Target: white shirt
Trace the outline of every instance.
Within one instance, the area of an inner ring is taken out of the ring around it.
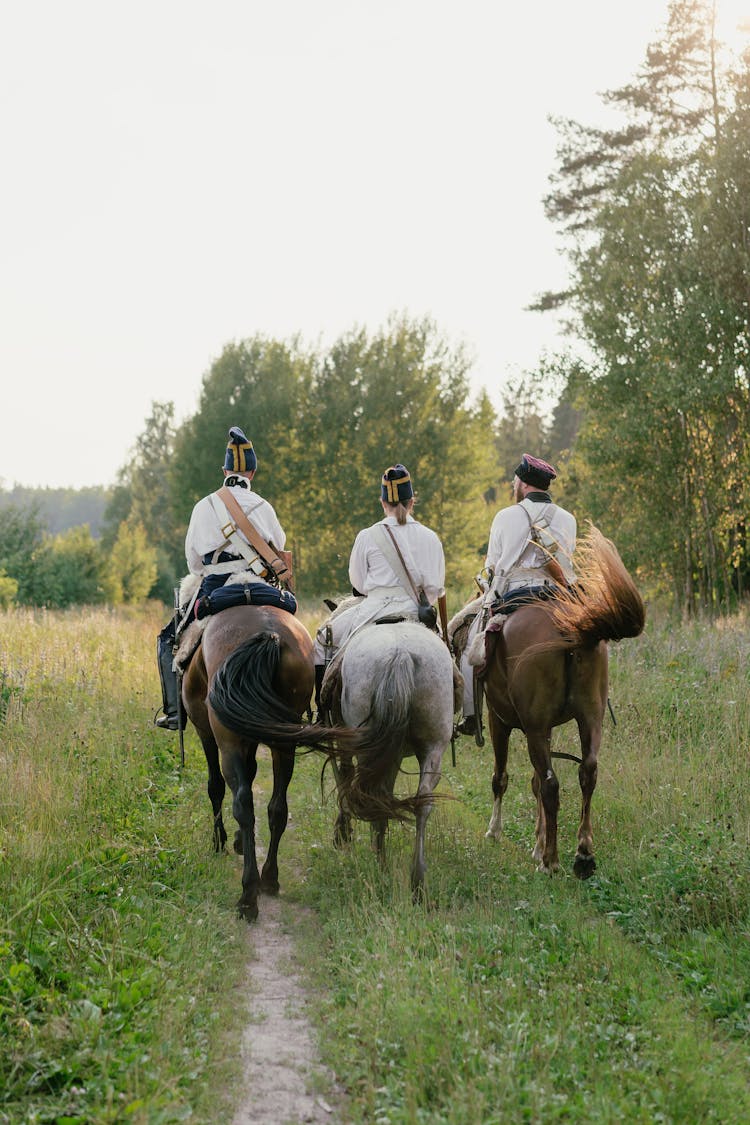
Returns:
[[[423,588],[430,603],[434,604],[438,596],[444,593],[445,563],[442,545],[436,533],[409,515],[405,524],[399,524],[395,516],[387,516],[380,522],[390,528],[397,542],[407,569],[417,589]],[[365,595],[376,588],[391,587],[403,588],[401,583],[371,534],[369,528],[364,528],[356,537],[349,560],[349,577],[353,587]]]
[[[545,516],[548,534],[559,544],[555,556],[568,582],[574,581],[574,573],[571,560],[576,544],[576,518],[564,509],[552,503],[532,500],[527,497],[522,502],[500,510],[495,516],[491,526],[486,562],[487,568],[492,567],[497,577],[516,567],[533,569],[543,567],[547,560],[545,553],[529,539],[530,523],[527,512],[533,523]]]
[[[185,540],[185,551],[188,567],[191,573],[201,575],[205,573],[202,557],[225,546],[227,539],[222,533],[220,521],[208,495],[194,506]],[[230,488],[230,493],[237,501],[245,514],[266,542],[272,542],[277,551],[283,549],[286,538],[272,505],[252,491],[249,481],[247,488],[236,486]],[[231,554],[235,553],[231,544],[225,548]]]

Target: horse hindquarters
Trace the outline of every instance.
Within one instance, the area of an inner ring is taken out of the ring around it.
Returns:
[[[351,772],[341,767],[338,780],[340,809],[335,838],[339,843],[350,826],[351,815],[375,825],[375,842],[381,853],[388,819],[416,820],[416,836],[411,868],[411,883],[414,899],[421,896],[425,873],[425,826],[434,803],[433,792],[440,778],[442,756],[451,736],[453,720],[453,664],[445,644],[418,623],[382,624],[365,630],[350,642],[342,661],[342,687],[341,710],[344,721],[351,726],[362,724],[365,741],[356,756],[356,766]],[[395,798],[394,783],[406,752],[416,756],[420,765],[420,782],[414,797]]]

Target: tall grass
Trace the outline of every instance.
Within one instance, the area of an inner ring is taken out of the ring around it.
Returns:
[[[385,866],[376,863],[366,826],[358,825],[353,846],[339,853],[330,846],[336,805],[314,755],[299,758],[290,790],[290,825],[279,852],[282,899],[296,928],[322,1054],[347,1092],[338,1116],[350,1123],[680,1122],[750,1120],[750,820],[747,782],[750,626],[743,616],[717,624],[660,622],[652,616],[644,636],[612,651],[611,694],[617,725],[607,721],[593,812],[598,872],[584,884],[570,876],[580,798],[574,764],[556,764],[561,783],[560,852],[566,871],[551,880],[534,872],[531,855],[535,809],[522,737],[513,735],[503,841],[483,838],[491,808],[492,749],[459,739],[455,770],[446,754],[441,789],[456,799],[440,803],[428,826],[428,904],[413,908],[407,883],[412,830],[393,826]],[[234,918],[240,861],[210,854],[211,818],[201,746],[189,731],[186,770],[178,768],[177,740],[150,726],[158,695],[153,641],[163,616],[156,608],[139,613],[5,613],[0,670],[0,1034],[0,1122],[216,1121],[232,1115],[233,1079],[239,1078],[238,1032],[246,1007],[238,998],[247,927]],[[261,755],[259,813],[270,789],[267,756]],[[575,749],[575,728],[556,732],[556,749]]]
[[[96,611],[62,614],[20,610],[2,615],[2,664],[0,668],[0,1039],[0,1122],[177,1122],[196,1112],[201,1119],[206,1074],[219,1074],[226,996],[240,979],[243,930],[221,911],[227,895],[220,866],[209,852],[205,769],[197,751],[190,754],[186,772],[180,773],[175,742],[150,725],[159,698],[153,658],[159,619],[156,610],[137,616]]]

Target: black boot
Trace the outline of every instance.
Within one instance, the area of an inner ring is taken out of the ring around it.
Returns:
[[[179,699],[177,675],[173,668],[174,621],[160,633],[157,642],[157,660],[162,690],[164,714],[154,720],[154,724],[161,729],[175,731],[179,730]]]
[[[477,730],[476,718],[473,714],[467,716],[457,724],[456,731],[460,734],[470,736],[475,735]]]

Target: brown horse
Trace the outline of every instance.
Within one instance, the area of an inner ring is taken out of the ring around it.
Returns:
[[[608,698],[608,642],[639,635],[646,624],[643,601],[612,543],[592,526],[576,550],[577,587],[550,600],[525,604],[504,619],[499,631],[487,631],[484,669],[480,672],[488,706],[489,726],[495,761],[492,783],[494,806],[486,837],[498,838],[501,831],[501,805],[508,784],[507,763],[509,739],[513,728],[524,732],[533,769],[532,788],[538,802],[534,853],[539,870],[550,873],[558,869],[557,825],[559,806],[559,784],[552,765],[551,745],[553,728],[575,719],[578,726],[582,755],[578,772],[583,802],[573,869],[578,878],[588,878],[595,869],[590,807],[597,780],[597,761]]]
[[[202,642],[184,674],[182,689],[183,704],[201,739],[208,766],[208,792],[214,815],[213,841],[216,852],[224,850],[227,838],[222,817],[222,805],[227,783],[233,795],[233,813],[238,825],[233,849],[244,857],[241,895],[237,904],[239,915],[251,921],[258,917],[258,893],[278,894],[278,847],[288,821],[287,791],[293,774],[297,746],[330,751],[335,741],[343,747],[356,745],[357,734],[301,721],[309,703],[314,684],[312,641],[306,629],[291,613],[273,606],[245,605],[227,609],[210,618],[202,637]],[[256,862],[255,821],[252,787],[257,769],[256,752],[261,741],[270,748],[273,766],[273,791],[268,806],[270,842],[261,873]]]

